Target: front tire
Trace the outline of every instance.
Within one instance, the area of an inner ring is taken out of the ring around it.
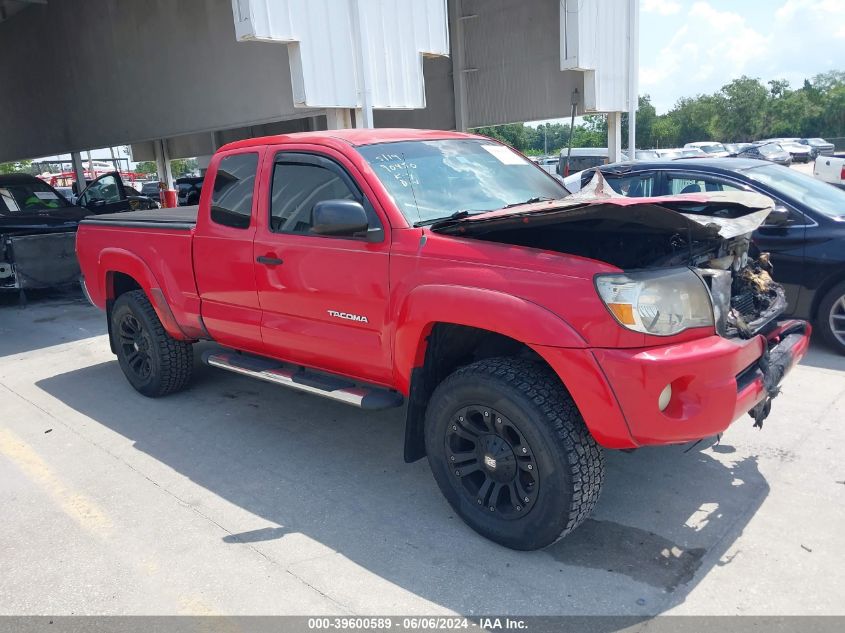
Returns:
[[[832,288],[824,297],[819,305],[817,320],[817,327],[821,332],[826,343],[840,354],[845,354],[845,282],[841,282]]]
[[[427,455],[435,480],[449,503],[467,524],[483,536],[509,548],[527,550],[542,548],[569,534],[589,516],[598,500],[604,477],[604,462],[602,450],[589,433],[574,403],[557,378],[549,369],[536,362],[511,358],[495,358],[483,360],[457,370],[437,387],[427,409],[425,430]]]
[[[141,289],[121,294],[115,302],[111,312],[111,331],[120,366],[129,383],[140,393],[149,397],[159,397],[182,390],[189,384],[193,369],[193,351],[190,343],[173,339],[165,330],[148,298]]]

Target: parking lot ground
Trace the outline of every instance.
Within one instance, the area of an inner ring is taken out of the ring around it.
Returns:
[[[845,614],[845,427],[845,359],[816,346],[789,378],[761,432],[743,417],[717,442],[609,453],[606,486],[595,516],[571,536],[541,552],[507,551],[475,534],[455,516],[438,491],[424,460],[408,466],[402,462],[403,410],[369,413],[198,365],[191,389],[160,400],[146,399],[129,388],[108,348],[103,315],[74,295],[35,298],[23,309],[6,300],[0,311],[0,614],[519,614]]]

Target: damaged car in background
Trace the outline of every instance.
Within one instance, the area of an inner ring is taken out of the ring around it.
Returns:
[[[23,174],[0,175],[0,291],[23,291],[30,289],[54,287],[76,283],[79,279],[80,271],[76,255],[75,240],[78,222],[91,213],[72,205],[52,187],[34,176]]]

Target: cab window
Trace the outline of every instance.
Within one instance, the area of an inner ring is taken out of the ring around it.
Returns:
[[[211,202],[210,218],[213,222],[233,228],[244,229],[249,228],[252,211],[253,196],[258,160],[258,153],[245,153],[225,156],[219,163],[215,177]]]
[[[374,210],[342,167],[327,158],[314,155],[286,153],[279,153],[276,157],[273,173],[270,214],[270,228],[272,232],[315,235],[311,232],[313,221],[313,208],[319,202],[333,200],[347,200],[360,202],[367,213],[370,229],[382,226]]]

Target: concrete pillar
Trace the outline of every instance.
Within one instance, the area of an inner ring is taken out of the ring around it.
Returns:
[[[159,180],[164,183],[169,190],[174,188],[173,178],[170,166],[170,159],[168,154],[166,141],[163,139],[158,139],[153,142],[158,173]]]
[[[356,128],[374,128],[371,67],[368,51],[364,45],[363,14],[360,0],[352,0],[351,11],[351,18],[358,79],[359,101],[362,107],[356,111]]]
[[[331,108],[326,110],[327,130],[345,129],[349,129],[353,127],[351,115],[351,109]]]
[[[462,0],[453,0],[448,3],[452,72],[455,107],[455,130],[463,132],[467,131],[468,110],[466,84],[464,36],[464,21],[477,16],[463,16]]]
[[[209,166],[212,155],[203,155],[196,157],[198,168],[202,176],[205,176],[207,170]]]
[[[638,107],[638,83],[639,61],[638,49],[639,45],[639,0],[629,0],[628,66],[629,118],[629,129],[628,140],[629,156],[630,160],[635,160],[636,138],[636,115]]]
[[[608,163],[620,162],[621,158],[622,145],[621,122],[621,112],[612,112],[607,114],[608,140]]]
[[[71,152],[71,158],[77,184],[77,195],[82,192],[86,185],[85,172],[80,152]]]

